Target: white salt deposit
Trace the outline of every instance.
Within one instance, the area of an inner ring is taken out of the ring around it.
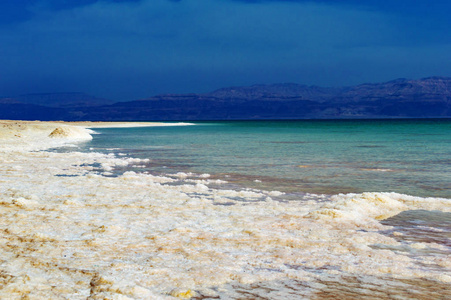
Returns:
[[[439,284],[451,282],[451,255],[447,247],[447,253],[433,256],[412,256],[406,251],[389,250],[404,246],[400,241],[379,232],[388,228],[377,221],[406,210],[421,209],[451,212],[451,200],[435,198],[421,198],[392,193],[373,193],[337,195],[327,201],[324,195],[308,195],[308,200],[288,201],[273,201],[272,196],[283,197],[283,193],[252,190],[237,191],[210,189],[207,175],[201,175],[202,183],[167,184],[193,176],[181,172],[172,178],[129,172],[117,177],[107,177],[94,173],[90,165],[99,164],[108,172],[119,166],[149,162],[145,160],[93,153],[30,152],[58,145],[50,136],[48,130],[26,131],[31,138],[8,136],[0,147],[0,276],[1,280],[0,298],[63,299],[160,299],[189,298],[200,294],[216,297],[233,284],[240,285],[272,283],[277,287],[280,299],[290,297],[290,290],[278,283],[295,280],[303,283],[306,297],[312,297],[328,287],[323,281],[330,277],[388,278],[403,280],[429,279]],[[411,243],[414,251],[438,247],[430,242]],[[67,137],[74,137],[72,127]]]
[[[85,125],[86,128],[121,128],[142,127],[161,127],[182,126],[189,126],[194,125],[196,124],[184,122],[171,123],[151,122],[153,123],[147,122],[136,122],[116,123],[110,122],[106,124],[98,124],[94,123]]]

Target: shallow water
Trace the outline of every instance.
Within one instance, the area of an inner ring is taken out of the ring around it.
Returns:
[[[333,121],[222,122],[208,123],[199,123],[195,126],[113,129],[97,129],[102,135],[96,135],[91,143],[87,144],[85,150],[100,151],[107,153],[122,153],[133,157],[148,158],[153,160],[141,170],[160,174],[182,172],[207,173],[218,179],[224,179],[250,187],[289,192],[300,192],[333,194],[340,193],[374,191],[390,191],[426,197],[451,197],[451,120],[354,120]]]

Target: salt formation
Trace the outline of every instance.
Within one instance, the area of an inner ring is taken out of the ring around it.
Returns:
[[[371,193],[328,196],[314,195],[295,201],[275,201],[271,197],[283,197],[283,193],[252,190],[237,191],[208,188],[208,176],[203,175],[198,182],[191,180],[178,184],[185,176],[174,178],[129,172],[117,177],[107,177],[93,169],[95,163],[108,172],[119,166],[149,162],[95,153],[59,153],[29,150],[47,148],[55,139],[48,137],[54,130],[44,129],[39,140],[20,138],[9,135],[0,149],[0,258],[0,298],[5,299],[117,299],[166,299],[236,295],[236,286],[255,294],[261,286],[263,291],[279,299],[289,299],[295,297],[320,298],[337,285],[334,295],[339,298],[344,286],[351,286],[356,277],[361,284],[354,288],[362,295],[385,297],[410,295],[408,290],[431,284],[425,295],[431,298],[450,295],[451,270],[449,246],[425,241],[421,244],[396,240],[399,233],[388,235],[380,232],[391,229],[377,221],[405,210],[430,209],[451,212],[451,202],[447,199],[421,198],[391,193]],[[23,130],[29,136],[34,130]],[[71,128],[67,136],[74,136]],[[424,250],[430,250],[434,255],[427,254]]]
[[[63,138],[67,139],[84,140],[88,139],[86,140],[92,139],[92,136],[83,128],[72,126],[66,126],[62,127],[59,127],[54,130],[50,133],[49,137],[54,138]]]
[[[59,122],[55,123],[34,121],[0,121],[0,137],[1,141],[0,146],[0,151],[32,151],[48,149],[54,147],[61,146],[69,142],[86,141],[92,139],[91,133],[92,131],[81,126],[76,126],[64,125]]]

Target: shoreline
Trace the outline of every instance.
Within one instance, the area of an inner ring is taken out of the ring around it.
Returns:
[[[57,125],[72,126],[76,126],[86,128],[109,128],[132,127],[147,127],[170,126],[181,126],[194,125],[193,123],[185,122],[124,122],[120,121],[116,122],[94,121],[41,121],[37,120],[33,121],[15,120],[0,120],[0,125],[5,125],[38,126],[50,126]]]
[[[100,167],[104,173],[118,166],[147,164],[145,159],[115,157],[107,154],[77,152],[59,153],[40,150],[89,138],[89,130],[72,123],[0,121],[0,229],[2,233],[0,240],[0,271],[5,281],[0,297],[29,297],[48,299],[59,297],[74,299],[169,299],[236,295],[235,285],[252,293],[256,284],[262,287],[259,296],[265,296],[265,287],[272,289],[280,299],[293,296],[290,284],[300,287],[296,292],[298,297],[315,298],[328,293],[342,298],[350,295],[344,288],[351,290],[351,295],[370,296],[377,290],[381,299],[394,295],[408,297],[410,289],[418,288],[422,296],[434,298],[451,283],[451,265],[449,261],[449,248],[432,240],[403,240],[403,233],[378,222],[404,211],[421,209],[451,212],[450,199],[416,197],[393,193],[371,193],[335,195],[327,202],[315,195],[294,201],[275,201],[271,192],[251,190],[239,191],[209,188],[209,179],[185,180],[183,185],[173,185],[176,179],[132,172],[127,172],[117,177],[105,177],[93,170]],[[48,136],[60,126],[78,129],[52,138]],[[368,283],[367,289],[355,285],[352,278]],[[431,256],[421,254],[427,250],[435,254]],[[395,289],[390,283],[403,288]]]
[[[119,128],[142,127],[180,126],[194,125],[191,123],[174,123],[152,122],[75,122],[53,121],[30,121],[8,120],[0,120],[0,150],[10,150],[14,149],[31,150],[42,150],[63,145],[72,141],[90,140],[92,138],[91,134],[94,133],[89,129],[102,128]]]

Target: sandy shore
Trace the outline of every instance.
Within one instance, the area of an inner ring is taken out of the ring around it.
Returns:
[[[55,129],[62,126],[75,126],[85,128],[104,128],[137,127],[173,126],[191,125],[191,123],[175,123],[153,122],[92,122],[88,121],[78,122],[50,121],[46,122],[40,121],[29,121],[7,120],[0,120],[0,138],[5,137],[20,136],[21,133],[28,131],[40,132]]]
[[[446,199],[416,197],[392,193],[372,193],[337,195],[330,198],[319,195],[310,195],[295,201],[276,201],[272,198],[284,194],[274,191],[210,189],[208,176],[190,175],[183,179],[131,172],[116,176],[108,176],[115,167],[143,166],[152,162],[148,160],[90,152],[77,152],[76,141],[91,139],[89,128],[133,125],[154,126],[162,123],[85,123],[0,121],[0,299],[186,299],[191,297],[232,299],[267,298],[274,299],[373,298],[384,299],[403,298],[443,299],[451,297],[451,257],[447,246],[430,241],[419,242],[401,239],[402,234],[378,222],[405,210],[419,209],[451,212],[451,202]],[[74,152],[37,151],[74,142]]]
[[[86,140],[92,139],[91,132],[89,129],[102,128],[116,128],[139,127],[176,126],[180,126],[193,125],[190,123],[174,123],[152,122],[71,122],[55,121],[49,122],[35,121],[0,120],[0,150],[4,149],[41,150],[58,146],[69,141]]]

